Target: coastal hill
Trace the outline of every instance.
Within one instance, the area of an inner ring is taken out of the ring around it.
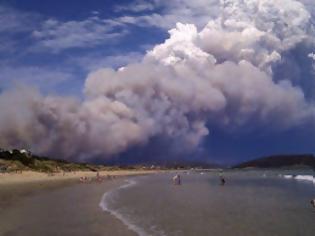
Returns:
[[[115,167],[109,167],[102,165],[95,165],[83,163],[73,163],[63,160],[55,160],[35,155],[28,151],[23,149],[21,150],[4,150],[0,149],[0,172],[11,172],[16,171],[29,170],[43,172],[48,172],[73,171],[95,171],[108,170]]]
[[[315,159],[314,155],[310,154],[304,154],[302,155],[277,155],[265,157],[241,163],[234,166],[231,168],[277,168],[286,167],[301,166],[305,166],[313,168],[315,168]]]
[[[123,169],[176,169],[199,168],[221,168],[223,167],[215,164],[181,161],[183,162],[156,163],[149,167],[144,164],[140,165],[133,165],[129,166],[123,165],[107,165],[83,163],[75,163],[63,160],[59,160],[35,155],[28,151],[23,149],[21,150],[13,149],[15,150],[6,150],[0,149],[0,172],[10,172],[28,170],[51,173],[65,171],[63,172],[76,171],[101,171]],[[292,167],[301,166],[315,168],[315,156],[311,154],[305,154],[301,155],[274,155],[244,162],[231,167],[232,168],[237,168],[241,169],[246,168],[273,168]]]

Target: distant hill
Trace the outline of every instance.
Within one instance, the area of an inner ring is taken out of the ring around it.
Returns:
[[[30,170],[44,172],[72,171],[87,170],[91,171],[106,170],[112,169],[115,167],[107,167],[103,165],[97,165],[82,163],[73,163],[63,160],[56,160],[50,159],[46,157],[42,157],[31,154],[28,150],[14,150],[0,150],[0,172],[8,172],[26,170]]]
[[[204,159],[206,160],[196,160],[192,158],[190,159],[182,159],[178,158],[174,160],[170,157],[169,159],[165,159],[161,160],[161,159],[145,161],[140,162],[136,160],[132,162],[119,159],[115,159],[107,161],[106,164],[109,165],[114,165],[126,168],[137,167],[137,168],[145,166],[149,167],[152,166],[163,169],[188,169],[192,168],[209,169],[219,169],[224,168],[222,165],[212,162],[207,161],[205,157]]]
[[[295,166],[308,166],[314,168],[315,168],[315,157],[311,154],[304,154],[302,155],[278,155],[265,157],[249,161],[244,162],[234,166],[231,168],[251,168],[249,167],[256,168],[277,168]]]

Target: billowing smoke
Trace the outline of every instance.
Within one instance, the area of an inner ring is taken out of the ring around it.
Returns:
[[[308,11],[314,8],[315,4],[310,1],[284,0],[222,0],[212,4],[220,5],[221,10],[217,17],[209,19],[208,24],[198,32],[196,25],[176,23],[176,28],[169,30],[170,37],[163,43],[148,51],[140,63],[130,64],[117,70],[106,68],[90,73],[86,80],[84,90],[85,97],[82,102],[72,98],[44,96],[34,90],[26,87],[4,92],[0,96],[0,147],[27,147],[37,153],[53,155],[59,158],[71,158],[83,160],[95,156],[109,157],[123,152],[134,146],[146,145],[152,138],[159,137],[167,139],[182,151],[191,151],[198,147],[205,136],[212,134],[207,124],[216,125],[229,130],[255,129],[259,127],[268,127],[273,130],[281,130],[307,123],[314,123],[315,108],[304,96],[303,90],[285,78],[274,78],[273,69],[281,63],[283,54],[301,45],[305,45],[309,48],[314,48],[314,29],[312,13]],[[306,60],[312,60],[312,55],[312,50],[305,55]]]

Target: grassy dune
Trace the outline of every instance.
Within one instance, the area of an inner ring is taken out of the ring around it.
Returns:
[[[26,153],[22,153],[18,150],[14,150],[10,152],[8,151],[0,151],[0,172],[9,172],[26,171],[49,172],[53,173],[54,172],[67,171],[65,172],[72,171],[96,171],[111,170],[120,169],[117,167],[110,167],[102,165],[97,165],[82,163],[72,163],[62,160],[53,160],[46,157],[42,157]]]

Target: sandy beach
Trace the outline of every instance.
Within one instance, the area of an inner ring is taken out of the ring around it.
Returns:
[[[80,177],[86,177],[90,178],[96,176],[96,172],[90,171],[82,171],[64,172],[55,173],[52,175],[47,173],[31,171],[24,171],[21,173],[14,173],[16,172],[8,173],[0,173],[0,186],[12,184],[21,184],[38,182],[45,182],[61,180],[65,181],[66,180],[79,180]],[[99,174],[101,176],[108,176],[106,175],[115,176],[125,176],[147,174],[155,172],[151,170],[114,170],[112,171],[100,171]]]
[[[107,179],[100,183],[95,181],[88,183],[80,183],[79,178],[83,176],[90,178],[97,176],[95,172],[85,172],[60,173],[53,176],[49,176],[45,173],[30,172],[3,174],[0,175],[0,235],[74,235],[135,235],[124,224],[108,213],[103,211],[99,206],[102,195],[106,192],[124,183],[126,176],[148,174],[154,171],[130,170],[119,170],[117,171],[107,171],[99,172],[100,176],[116,176],[117,178],[109,180]]]

